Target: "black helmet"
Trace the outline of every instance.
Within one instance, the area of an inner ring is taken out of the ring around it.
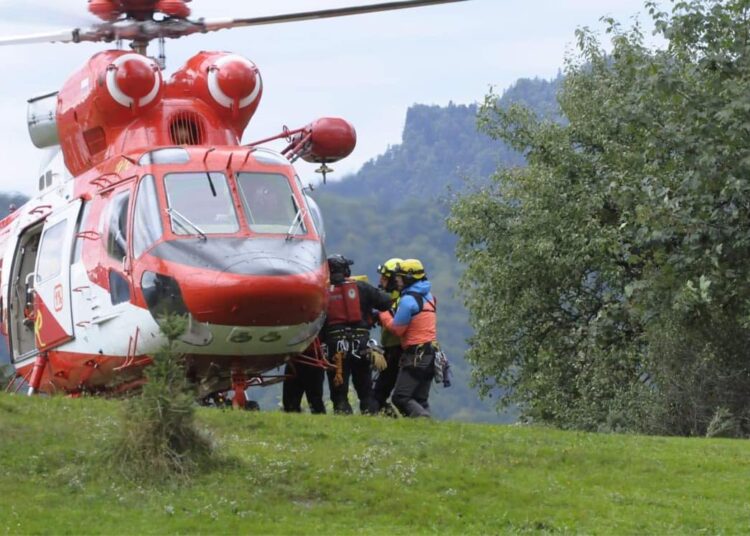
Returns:
[[[339,254],[329,256],[327,259],[329,270],[331,275],[331,279],[334,279],[333,275],[337,275],[341,278],[349,277],[351,274],[350,266],[355,262]]]

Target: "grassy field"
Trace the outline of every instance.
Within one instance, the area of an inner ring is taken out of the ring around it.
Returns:
[[[116,429],[121,403],[96,399],[32,398],[0,394],[0,534],[161,534],[182,533],[249,534],[452,533],[721,534],[750,533],[750,445],[747,441],[583,434],[529,427],[330,416],[286,415],[278,412],[250,413],[200,408],[197,420],[214,438],[222,463],[212,472],[195,477],[189,484],[138,485],[108,471],[103,459]]]

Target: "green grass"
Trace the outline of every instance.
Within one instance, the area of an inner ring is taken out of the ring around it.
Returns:
[[[575,433],[530,427],[331,416],[287,415],[279,412],[253,413],[200,409],[197,421],[212,434],[222,463],[212,472],[195,477],[190,483],[147,486],[128,481],[108,470],[103,457],[113,439],[121,403],[96,399],[30,398],[0,394],[0,534],[102,534],[243,533],[337,534],[490,533],[681,534],[689,533],[730,534],[750,532],[750,442],[737,440],[669,438]]]

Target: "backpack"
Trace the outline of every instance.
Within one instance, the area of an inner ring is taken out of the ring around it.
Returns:
[[[329,301],[327,309],[327,321],[328,325],[356,324],[362,321],[362,314],[360,304],[360,294],[356,281],[347,279],[342,284],[332,285],[329,289]]]

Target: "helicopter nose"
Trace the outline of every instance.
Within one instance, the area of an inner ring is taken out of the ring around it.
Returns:
[[[311,322],[317,319],[325,308],[327,276],[323,269],[301,273],[289,266],[289,261],[282,259],[264,259],[264,263],[273,268],[272,275],[239,275],[240,266],[233,266],[209,279],[196,274],[182,285],[186,307],[198,321],[221,325],[244,326],[269,326],[292,325]],[[258,271],[257,260],[253,268]]]
[[[170,264],[186,309],[199,321],[232,326],[270,326],[293,325],[311,322],[319,318],[326,305],[328,273],[321,242],[308,241],[296,242],[280,240],[213,238],[207,241],[177,240],[162,242],[151,251],[152,255]]]

